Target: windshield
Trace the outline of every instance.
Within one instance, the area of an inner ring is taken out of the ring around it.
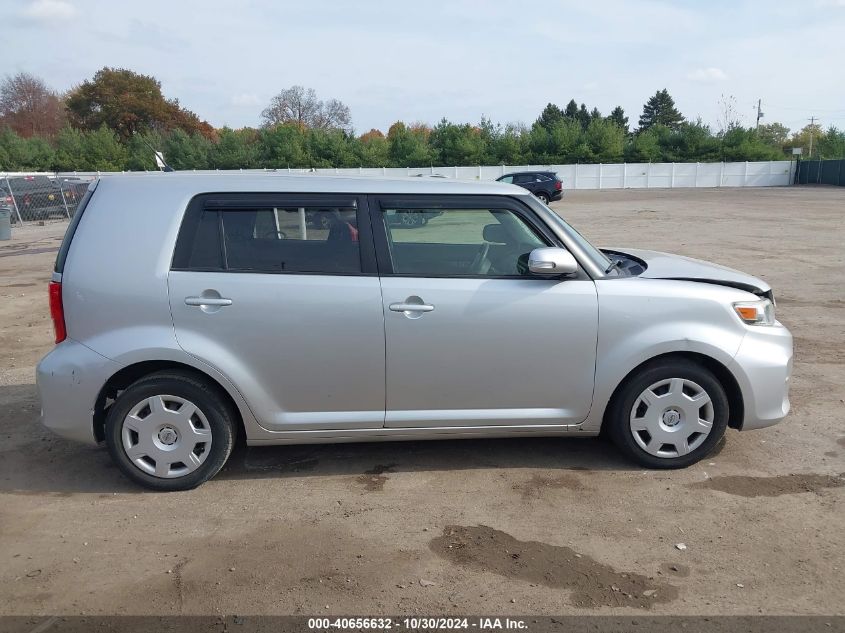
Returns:
[[[531,205],[540,206],[545,212],[544,217],[546,217],[565,233],[568,238],[578,247],[585,257],[588,257],[597,268],[604,272],[610,266],[611,261],[604,253],[594,246],[575,229],[564,220],[556,213],[533,196],[529,197]]]

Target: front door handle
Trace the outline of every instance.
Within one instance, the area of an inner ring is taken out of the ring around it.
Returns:
[[[393,303],[389,305],[389,310],[396,312],[430,312],[434,310],[434,306],[428,304],[406,303]]]
[[[413,295],[408,297],[402,302],[388,304],[391,311],[403,313],[406,318],[413,319],[418,319],[425,313],[430,312],[434,310],[434,305],[426,304],[419,296]]]
[[[220,307],[232,305],[232,300],[227,298],[215,297],[192,296],[185,298],[185,304],[189,306],[209,306]]]

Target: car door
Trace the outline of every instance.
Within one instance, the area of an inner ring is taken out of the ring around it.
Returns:
[[[172,313],[177,341],[184,350],[225,374],[241,392],[261,425],[273,431],[367,428],[382,428],[384,417],[384,323],[381,296],[369,221],[358,197],[330,195],[211,194],[194,197],[185,215],[168,280]]]
[[[534,193],[536,186],[535,178],[534,174],[526,173],[516,174],[514,177],[513,184],[517,185],[526,189]]]
[[[592,402],[598,316],[595,284],[583,271],[568,279],[534,277],[527,270],[528,253],[535,248],[556,245],[555,239],[526,206],[514,198],[467,196],[395,196],[375,198],[370,206],[380,269],[385,318],[386,356],[386,427],[454,427],[574,424],[585,420]],[[417,226],[385,219],[422,210],[437,211],[425,225]]]

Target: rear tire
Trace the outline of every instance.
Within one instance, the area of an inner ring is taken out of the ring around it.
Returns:
[[[686,359],[665,359],[645,366],[623,384],[610,403],[605,421],[607,433],[623,454],[646,468],[665,469],[684,468],[701,460],[713,450],[725,433],[729,417],[729,403],[723,387],[712,373],[700,365]]]
[[[105,427],[106,444],[113,460],[129,479],[149,489],[160,491],[173,491],[193,489],[216,475],[226,462],[234,445],[237,425],[234,411],[211,384],[190,373],[170,370],[154,373],[140,379],[123,391],[108,411]]]
[[[546,193],[542,192],[540,192],[536,194],[536,196],[542,203],[548,205],[549,203],[549,197]]]

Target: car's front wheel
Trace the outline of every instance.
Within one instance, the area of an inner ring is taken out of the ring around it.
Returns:
[[[637,374],[629,378],[611,402],[606,422],[610,436],[623,453],[642,465],[651,468],[682,468],[695,463],[708,455],[725,433],[729,416],[729,403],[723,387],[715,376],[705,367],[685,359],[667,359],[646,366]]]
[[[155,373],[140,379],[124,390],[109,409],[106,420],[105,437],[110,454],[123,473],[132,480],[148,488],[164,491],[186,490],[196,487],[214,476],[223,467],[234,445],[236,425],[231,407],[210,384],[186,372],[167,371]]]

